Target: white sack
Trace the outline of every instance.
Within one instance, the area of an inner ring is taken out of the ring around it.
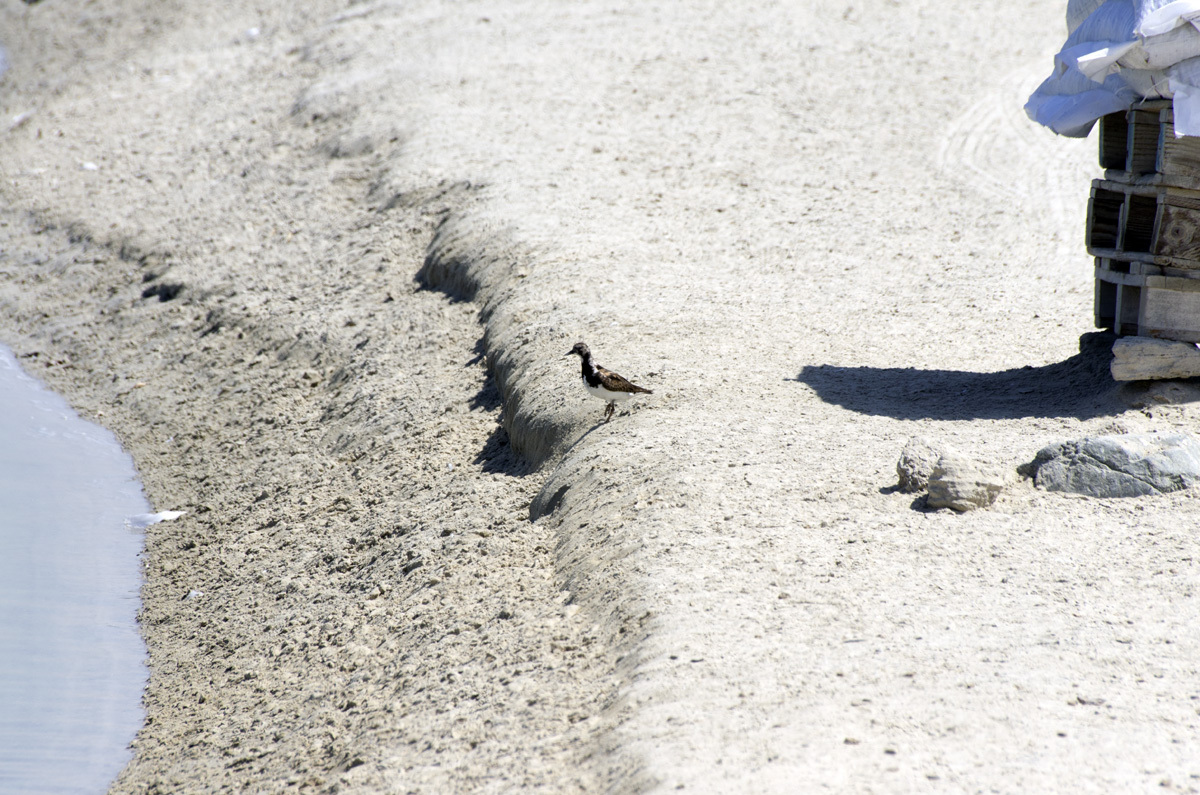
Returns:
[[[1142,99],[1173,98],[1177,135],[1200,135],[1200,46],[1200,0],[1069,0],[1067,10],[1068,39],[1055,59],[1054,71],[1037,89],[1024,107],[1030,118],[1060,134],[1073,137],[1085,137],[1098,117],[1127,109]]]

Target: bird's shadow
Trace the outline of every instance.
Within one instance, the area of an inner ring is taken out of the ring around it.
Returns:
[[[502,397],[489,368],[483,385],[477,393],[469,400],[468,405],[471,410],[478,410],[491,411],[501,407],[503,402]],[[473,367],[485,359],[486,353],[482,338],[476,342],[473,352],[475,355],[463,367]]]
[[[502,425],[498,424],[474,459],[474,463],[480,466],[483,472],[491,474],[501,474],[513,477],[522,477],[531,473],[534,468],[528,461],[513,450],[509,440],[508,432]]]
[[[480,466],[484,473],[502,474],[514,477],[522,477],[530,473],[533,469],[532,465],[512,449],[507,431],[499,421],[495,428],[474,458],[474,463]],[[502,407],[503,403],[502,397],[493,376],[489,370],[481,389],[467,402],[471,411],[479,410],[490,412]],[[484,357],[483,341],[479,340],[474,348],[476,356],[464,366],[476,366]]]
[[[1080,336],[1080,352],[1066,360],[1038,367],[1027,366],[998,372],[979,372],[901,368],[851,367],[824,364],[805,366],[794,380],[809,385],[823,401],[863,414],[909,420],[931,419],[940,420],[1009,419],[1028,417],[1070,417],[1085,418],[1121,412],[1125,407],[1116,396],[1116,385],[1109,372],[1114,334],[1094,331]]]

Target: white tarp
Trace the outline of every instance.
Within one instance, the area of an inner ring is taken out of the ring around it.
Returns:
[[[1142,99],[1172,98],[1174,107],[1176,135],[1200,136],[1200,0],[1069,0],[1067,11],[1068,38],[1055,59],[1053,72],[1032,95],[1024,108],[1030,118],[1060,134],[1073,137],[1085,137],[1098,117],[1128,108]]]

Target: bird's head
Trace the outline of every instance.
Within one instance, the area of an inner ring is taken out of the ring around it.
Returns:
[[[590,353],[588,346],[582,342],[577,342],[570,351],[568,351],[564,356],[578,355],[582,358],[586,358]]]

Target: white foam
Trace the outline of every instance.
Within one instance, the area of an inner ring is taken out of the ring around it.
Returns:
[[[165,511],[157,513],[145,513],[127,517],[124,523],[130,528],[136,530],[140,530],[163,521],[168,521],[173,520],[185,515],[186,511]]]

